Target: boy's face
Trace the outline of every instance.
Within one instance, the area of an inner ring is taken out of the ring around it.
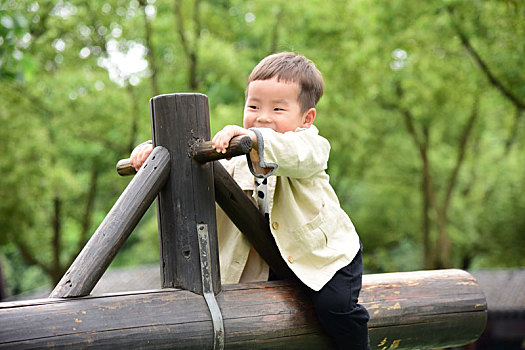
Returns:
[[[290,131],[295,131],[298,127],[305,128],[309,128],[313,122],[315,115],[315,108],[311,108],[303,114],[301,111],[301,107],[298,100],[300,89],[299,84],[280,81],[275,77],[268,80],[257,80],[253,81],[248,85],[246,101],[244,111],[244,128],[259,127],[270,128],[280,133],[284,133]]]

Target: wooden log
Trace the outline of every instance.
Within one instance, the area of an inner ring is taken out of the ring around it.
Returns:
[[[219,162],[214,162],[214,172],[215,200],[236,226],[248,239],[252,245],[275,273],[281,278],[285,279],[289,278],[294,279],[295,275],[286,264],[279,251],[271,232],[267,221],[248,197]]]
[[[169,170],[169,153],[164,147],[156,147],[142,166],[140,173],[134,177],[73,263],[52,292],[50,297],[75,297],[88,295],[92,290],[130,234],[149,207],[168,178]]]
[[[210,134],[208,101],[206,96],[201,94],[169,94],[151,98],[151,112],[153,143],[167,148],[171,157],[170,176],[165,187],[161,190],[157,203],[158,222],[160,241],[162,288],[181,288],[203,294],[197,228],[197,224],[206,224],[208,229],[210,254],[209,263],[214,294],[220,292],[220,279],[215,206],[214,201],[213,170],[211,163],[201,164],[192,159],[191,148],[197,141],[209,140]]]
[[[166,349],[196,349],[211,348],[213,337],[212,321],[203,297],[184,290],[165,289],[161,291],[127,293],[71,299],[46,299],[7,303],[0,303],[0,348],[56,348],[79,349],[91,348],[102,349],[125,348]],[[467,344],[477,339],[483,331],[486,323],[486,300],[475,279],[466,272],[459,270],[439,270],[373,275],[364,275],[360,303],[368,307],[371,317],[369,325],[371,349],[419,349],[452,347]],[[333,349],[331,341],[320,328],[307,293],[302,287],[289,281],[226,285],[217,297],[224,319],[226,349],[257,349],[280,348],[303,349]]]
[[[191,156],[200,163],[203,163],[243,155],[249,153],[252,147],[252,142],[249,136],[236,136],[231,140],[226,153],[218,153],[212,148],[211,141],[196,141],[190,148]],[[117,162],[116,169],[118,174],[122,176],[132,175],[136,174],[135,169],[131,166],[129,157],[126,159],[122,159]]]
[[[295,276],[283,259],[280,254],[267,223],[256,207],[227,172],[220,163],[214,161],[214,174],[215,200],[223,210],[246,237],[262,257],[270,266],[277,276],[284,279],[295,278]],[[117,169],[121,175],[130,175],[134,173],[134,169],[129,163],[129,159],[120,161]],[[213,150],[210,144],[198,146],[201,151],[195,153],[202,154],[196,159],[210,159],[210,150],[221,156]],[[234,146],[243,142],[247,144],[246,138],[251,146],[251,141],[249,137],[237,137],[235,144],[230,143],[229,149],[236,148],[241,149],[234,152],[244,152],[246,146]]]
[[[248,136],[244,135],[242,136],[238,136],[231,139],[228,147],[225,153],[218,153],[212,146],[211,141],[197,142],[194,146],[192,153],[194,159],[201,163],[224,159],[247,154],[251,151],[252,147],[252,139]]]
[[[284,279],[295,278],[295,276],[281,257],[268,225],[266,221],[255,206],[220,163],[213,162],[214,172],[215,200],[223,210],[240,230],[248,239],[257,251],[270,266],[277,276]],[[220,154],[214,151],[211,147],[211,143],[207,142],[206,144],[197,146],[201,149],[195,153],[200,154],[196,159],[207,160],[213,158],[209,155],[213,150],[220,158]],[[130,175],[134,174],[134,168],[130,166],[129,159],[122,159],[117,165],[117,171],[122,175]],[[244,152],[246,146],[234,146],[248,141],[242,141],[248,139],[251,148],[251,141],[249,137],[237,137],[235,144],[230,143],[229,149],[237,148],[239,151],[234,152]]]
[[[131,165],[130,160],[130,158],[125,158],[127,159],[122,159],[117,162],[116,169],[118,174],[122,176],[132,175],[136,174],[136,172],[135,168]]]

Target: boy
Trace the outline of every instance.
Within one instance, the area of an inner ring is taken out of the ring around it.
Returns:
[[[336,195],[329,183],[329,178],[326,172],[330,146],[327,140],[318,135],[318,129],[313,125],[316,115],[316,105],[323,93],[323,82],[321,74],[312,62],[302,56],[287,52],[267,56],[254,69],[250,75],[246,92],[243,127],[232,125],[226,126],[213,137],[212,144],[217,152],[225,152],[232,137],[240,135],[249,135],[253,142],[253,150],[248,157],[237,157],[222,163],[243,190],[250,194],[270,224],[270,228],[282,256],[290,268],[307,287],[322,326],[334,339],[339,349],[365,349],[368,345],[368,312],[357,301],[361,286],[362,270],[361,243],[352,223],[340,206]],[[221,210],[217,211],[221,274],[223,283],[236,283],[274,279],[267,265]],[[143,144],[135,149],[131,156],[131,164],[138,170],[151,151],[152,146]]]

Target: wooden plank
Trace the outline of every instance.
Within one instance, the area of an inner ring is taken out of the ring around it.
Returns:
[[[170,177],[166,185],[159,194],[158,207],[158,221],[160,240],[161,264],[162,277],[161,282],[163,287],[183,288],[201,294],[202,290],[197,230],[197,224],[203,223],[207,224],[210,240],[209,245],[211,253],[210,264],[215,293],[220,292],[220,279],[214,198],[213,171],[211,163],[201,164],[192,159],[191,145],[210,139],[208,103],[207,96],[200,94],[171,94],[158,96],[151,99],[151,112],[153,139],[154,145],[162,145],[169,150],[171,157]]]
[[[212,323],[205,301],[201,296],[185,290],[167,289],[158,291],[69,299],[54,299],[5,303],[0,303],[0,349],[7,348],[148,348],[152,349],[175,348],[192,349],[211,348],[213,337]],[[486,323],[486,306],[481,289],[468,273],[457,270],[444,271],[369,275],[364,276],[360,302],[365,305],[378,305],[379,313],[371,312],[370,335],[372,349],[394,348],[401,349],[441,348],[462,345],[478,339]],[[331,349],[333,344],[320,328],[306,290],[291,281],[277,281],[246,284],[226,285],[216,297],[223,315],[225,331],[225,348],[230,349],[263,349],[274,348]],[[447,301],[448,307],[434,307],[442,297]],[[400,307],[394,307],[399,301]]]
[[[295,279],[295,276],[283,259],[272,236],[268,223],[264,217],[258,210],[252,201],[246,195],[220,163],[214,161],[214,174],[215,200],[236,226],[248,239],[252,245],[278,276],[285,279]]]
[[[129,184],[73,263],[52,292],[50,297],[74,297],[88,295],[92,290],[140,219],[144,214],[167,179],[169,172],[169,153],[164,147],[156,147],[142,166],[142,171]]]

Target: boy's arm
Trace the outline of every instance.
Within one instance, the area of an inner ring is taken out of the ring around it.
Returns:
[[[318,135],[318,129],[314,126],[300,131],[292,132],[280,133],[268,128],[258,128],[246,129],[239,126],[232,125],[228,125],[214,136],[212,143],[217,152],[224,152],[227,147],[229,141],[232,137],[240,135],[249,135],[252,140],[252,150],[250,157],[255,173],[260,174],[267,174],[275,169],[275,175],[284,176],[295,178],[306,178],[326,169],[330,148],[329,142],[324,138]],[[262,158],[263,162],[259,162]]]
[[[318,130],[314,125],[307,129],[303,129],[293,132],[279,133],[267,128],[261,128],[257,129],[263,144],[259,146],[260,157],[268,164],[274,163],[278,165],[274,175],[295,178],[306,178],[318,173],[326,169],[330,150],[330,144],[326,139],[318,135]]]

